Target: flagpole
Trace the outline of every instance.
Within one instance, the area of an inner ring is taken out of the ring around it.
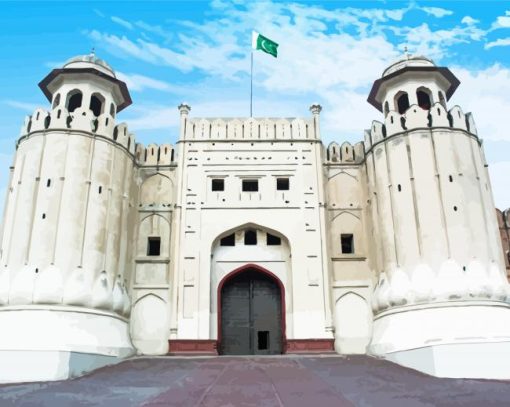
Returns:
[[[251,66],[250,85],[250,118],[253,117],[253,48],[251,51]]]

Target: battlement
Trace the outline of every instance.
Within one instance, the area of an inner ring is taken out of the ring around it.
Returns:
[[[126,149],[133,155],[135,154],[135,135],[129,132],[128,127],[126,123],[115,124],[115,119],[107,112],[95,117],[90,109],[82,108],[78,108],[71,113],[67,109],[58,107],[49,112],[43,109],[37,108],[31,116],[26,116],[20,132],[20,140],[35,132],[54,130],[74,130],[91,133],[93,135],[101,136],[112,140]]]
[[[411,105],[403,115],[393,111],[388,112],[383,123],[373,120],[371,129],[365,131],[364,139],[365,151],[367,151],[373,146],[385,138],[402,132],[420,128],[443,127],[463,130],[471,133],[477,136],[477,129],[473,117],[471,113],[464,114],[459,106],[455,106],[448,111],[445,108],[441,103],[436,103],[428,110],[423,109],[417,105]]]
[[[326,149],[326,163],[331,164],[360,164],[363,160],[365,155],[364,144],[363,142],[359,142],[353,145],[346,141],[340,146],[335,142],[331,142]]]
[[[141,166],[162,166],[177,165],[177,152],[175,147],[170,144],[164,144],[160,145],[154,144],[149,144],[146,148],[142,144],[136,143],[135,156],[137,164]]]
[[[268,118],[221,118],[217,119],[201,118],[195,119],[187,119],[186,124],[184,138],[186,140],[301,140],[315,140],[319,139],[313,119],[291,118],[284,119]]]

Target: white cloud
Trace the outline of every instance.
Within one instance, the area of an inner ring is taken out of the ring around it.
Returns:
[[[31,113],[41,105],[36,104],[12,100],[4,100],[3,103],[4,104],[11,107],[26,111]]]
[[[431,15],[437,18],[441,18],[448,15],[452,15],[453,11],[441,8],[435,7],[419,7],[419,9],[430,15]]]
[[[134,24],[139,28],[146,31],[150,33],[156,34],[165,39],[166,40],[170,40],[175,37],[174,36],[173,34],[169,32],[164,29],[159,25],[152,25],[147,23],[143,21],[136,21]]]
[[[504,16],[498,16],[495,22],[492,23],[491,30],[494,30],[504,28],[509,28],[510,26],[510,11],[506,11]]]
[[[461,83],[455,95],[449,103],[450,107],[457,103],[462,108],[464,112],[473,112],[479,135],[483,139],[510,141],[510,134],[504,124],[507,117],[510,117],[510,96],[507,91],[510,87],[510,69],[497,64],[486,69],[477,71],[470,71],[464,68],[456,67],[450,67],[454,74],[460,79]]]
[[[436,60],[440,60],[447,54],[449,47],[456,44],[467,43],[474,41],[481,41],[487,32],[477,27],[473,24],[461,26],[455,26],[449,29],[431,30],[428,24],[423,23],[419,26],[415,27],[405,26],[407,27],[392,27],[391,30],[396,34],[405,37],[411,51],[416,54],[425,55]]]
[[[510,46],[510,38],[506,38],[502,39],[501,38],[494,41],[490,42],[488,42],[484,47],[485,49],[489,49],[494,47],[509,46]]]
[[[132,30],[134,25],[129,22],[116,16],[112,16],[111,19],[115,23],[120,25],[127,29]]]
[[[161,106],[139,106],[133,109],[132,109],[129,116],[125,118],[131,131],[148,130],[156,130],[165,129],[177,126],[179,122],[179,118],[177,110],[175,107]]]
[[[121,80],[126,83],[130,91],[142,91],[146,89],[150,89],[178,94],[185,94],[189,91],[189,88],[172,85],[166,82],[138,74],[128,74],[117,71],[116,74],[117,78]]]
[[[462,18],[461,23],[469,25],[473,25],[478,23],[481,21],[476,19],[475,19],[469,16],[466,16]]]
[[[509,181],[510,167],[510,161],[502,161],[504,162],[499,162],[489,165],[489,173],[496,207],[503,210],[510,208],[510,189],[508,179]]]

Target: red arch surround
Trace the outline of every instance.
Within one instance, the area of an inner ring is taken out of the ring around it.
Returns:
[[[268,270],[255,264],[246,264],[227,274],[220,282],[217,289],[217,342],[216,349],[220,349],[220,346],[222,338],[222,328],[221,324],[222,318],[222,309],[221,305],[222,295],[222,288],[226,282],[235,276],[249,270],[254,270],[267,276],[277,284],[280,290],[281,308],[281,321],[282,343],[282,353],[285,354],[287,350],[286,329],[286,320],[285,297],[285,289],[283,284],[277,276]]]

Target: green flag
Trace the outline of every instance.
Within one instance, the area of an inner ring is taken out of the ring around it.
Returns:
[[[255,50],[260,50],[273,56],[276,58],[277,56],[277,51],[278,45],[277,43],[258,33],[259,32],[252,31],[252,48]]]

